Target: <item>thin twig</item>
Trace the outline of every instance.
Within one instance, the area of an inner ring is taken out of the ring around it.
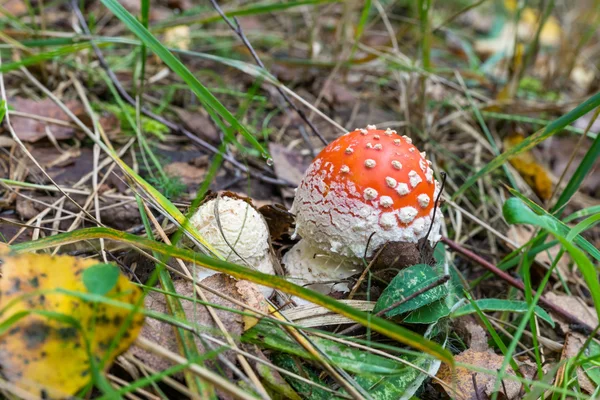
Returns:
[[[442,237],[441,241],[446,244],[449,248],[473,261],[502,279],[512,286],[522,291],[525,291],[524,284],[507,273],[503,271],[480,256],[448,238]],[[585,328],[591,332],[593,328],[570,313],[562,308],[540,297],[539,302],[541,304],[571,324],[578,324]],[[535,291],[532,290],[532,296],[535,296]]]
[[[210,0],[212,5],[226,23],[237,35],[248,50],[255,61],[263,70],[267,70],[265,66],[257,54],[244,33],[236,17],[233,17],[234,23],[228,18],[218,4],[216,0]],[[279,86],[275,86],[278,92],[291,107],[311,129],[324,145],[328,144],[327,140],[322,135],[319,131],[309,119],[304,112],[295,105],[287,95]]]
[[[221,154],[221,152],[214,146],[200,138],[190,131],[177,124],[170,121],[159,115],[155,114],[146,108],[141,107],[141,112],[148,117],[166,126],[171,130],[182,134],[199,146],[215,154]],[[113,83],[117,92],[126,102],[135,108],[136,104],[135,99],[131,97],[123,87],[117,77],[111,69],[99,48],[91,38],[90,43],[101,66]],[[283,179],[274,178],[267,176],[262,173],[253,171],[247,166],[226,153],[222,153],[223,158],[241,171],[265,182],[276,185],[292,187],[296,187],[296,185]],[[81,27],[86,35],[91,35],[89,28],[80,8],[77,0],[72,0],[71,5]]]
[[[450,275],[444,275],[435,281],[425,287],[398,301],[386,308],[377,312],[374,316],[380,317],[389,311],[411,300],[424,293],[429,291],[438,286],[442,285],[450,279]],[[355,324],[339,333],[342,335],[347,335],[351,333],[363,325]]]

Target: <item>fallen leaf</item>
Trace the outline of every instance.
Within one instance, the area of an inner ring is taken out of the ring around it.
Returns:
[[[509,159],[509,161],[514,168],[519,172],[524,179],[532,188],[539,197],[543,200],[549,199],[552,193],[552,181],[546,168],[537,162],[529,150],[519,154]],[[519,144],[525,139],[522,136],[514,134],[504,138],[504,145],[505,151],[507,151]]]
[[[568,311],[579,320],[584,321],[590,326],[594,327],[598,325],[598,317],[596,313],[595,308],[587,306],[584,301],[576,296],[572,296],[553,293],[555,292],[549,292],[544,295],[544,297],[547,301]],[[563,330],[563,332],[569,332],[570,330],[569,324],[565,322],[558,316],[550,312],[553,318]]]
[[[541,144],[542,152],[542,156],[549,161],[552,173],[555,177],[560,177],[567,168],[563,181],[565,183],[569,181],[582,161],[591,145],[593,140],[587,138],[583,139],[580,146],[577,147],[579,137],[571,136],[553,137],[548,141]],[[600,158],[596,158],[592,168],[583,181],[580,186],[580,191],[591,196],[596,196],[600,195]],[[581,129],[586,129],[591,120],[592,114],[587,114],[575,121],[574,126]],[[600,132],[600,117],[592,125],[590,132]],[[570,162],[572,153],[574,153],[574,159]]]
[[[73,126],[65,126],[23,116],[11,115],[11,123],[17,135],[22,141],[29,142],[35,142],[43,138],[48,136],[47,128],[56,140],[63,140],[72,138],[76,130]],[[50,99],[46,99],[39,101],[21,98],[9,99],[9,105],[16,111],[33,115],[70,123],[71,119]],[[83,107],[79,102],[73,101],[68,101],[64,104],[76,115],[85,114]]]
[[[280,144],[271,142],[269,144],[269,149],[273,162],[273,166],[277,177],[288,181],[296,185],[299,185],[304,176],[306,170],[308,169],[309,163],[298,151],[289,150]]]
[[[344,84],[333,81],[323,88],[323,82],[319,80],[316,84],[315,88],[317,92],[322,90],[322,94],[324,99],[335,108],[341,105],[353,104],[358,98],[357,94],[349,89],[348,85],[344,85]]]
[[[2,7],[9,13],[14,16],[18,16],[27,12],[27,5],[25,1],[23,0],[9,0],[5,2],[3,2]],[[0,16],[4,16],[4,13],[0,12]]]
[[[261,206],[258,210],[262,215],[264,217],[269,229],[270,235],[272,241],[278,241],[285,235],[292,235],[295,222],[294,215],[289,212],[285,207],[279,204],[268,204]]]
[[[476,400],[487,399],[493,395],[496,382],[496,376],[480,372],[476,372],[464,367],[456,367],[454,375],[449,366],[443,364],[438,372],[437,377],[447,383],[449,386],[441,386],[451,398],[458,398],[466,400]],[[498,371],[502,366],[505,357],[495,354],[492,350],[478,351],[473,349],[469,349],[453,357],[455,362],[465,364],[471,365],[493,371]],[[505,378],[499,386],[500,393],[510,400],[519,398],[521,390],[521,384],[514,380]],[[509,366],[506,371],[507,374],[514,375],[514,372]],[[453,388],[457,391],[458,395],[452,391]]]
[[[127,349],[136,338],[144,321],[143,314],[136,313],[129,327],[119,339],[110,353],[106,353],[131,313],[123,308],[100,302],[96,304],[60,290],[88,294],[102,282],[104,274],[96,275],[94,282],[83,282],[87,273],[94,270],[98,262],[92,259],[80,259],[68,256],[54,256],[42,254],[25,254],[15,256],[5,255],[0,284],[1,293],[0,308],[5,310],[0,319],[3,329],[0,338],[0,363],[4,377],[22,389],[42,398],[63,398],[72,396],[89,382],[92,376],[89,351],[96,361],[105,360],[104,369],[108,368],[116,356]],[[107,298],[129,304],[135,304],[143,293],[113,266],[105,267],[106,271],[112,267],[113,287],[103,289]]]
[[[187,129],[201,138],[212,143],[216,143],[220,140],[218,132],[210,118],[199,111],[191,111],[181,108],[173,107],[173,109],[183,124]]]
[[[174,162],[169,164],[164,167],[164,172],[168,175],[172,177],[176,177],[180,178],[182,183],[189,187],[189,186],[198,185],[203,182],[206,174],[206,168],[204,167],[199,168],[189,163],[185,162]]]

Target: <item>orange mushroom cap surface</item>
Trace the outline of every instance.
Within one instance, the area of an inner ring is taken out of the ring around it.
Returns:
[[[434,205],[439,189],[429,162],[407,136],[400,136],[393,130],[378,130],[371,125],[364,129],[358,129],[340,137],[325,147],[312,163],[297,190],[292,210],[297,216],[297,233],[322,249],[352,257],[362,257],[369,238],[373,233],[367,256],[387,241],[416,242],[427,234],[430,224],[434,223],[432,241],[439,238],[439,215],[433,218]]]

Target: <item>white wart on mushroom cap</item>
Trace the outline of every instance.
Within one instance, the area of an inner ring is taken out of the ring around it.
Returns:
[[[438,240],[442,217],[439,208],[433,218],[435,200],[439,192],[439,184],[434,178],[430,163],[407,136],[400,136],[393,130],[378,130],[371,126],[345,134],[331,143],[315,158],[297,190],[291,211],[296,215],[296,232],[314,246],[326,251],[357,259],[363,258],[370,235],[374,233],[366,253],[368,257],[386,242],[416,242],[426,236],[433,219],[433,224],[429,238],[432,243]]]
[[[210,200],[200,206],[196,213],[190,218],[190,222],[204,239],[221,255],[230,262],[251,267],[261,272],[269,274],[275,274],[270,252],[268,227],[261,214],[253,207],[243,200],[226,196]],[[203,268],[198,271],[198,278],[203,279],[217,272]],[[267,297],[273,289],[260,287]]]

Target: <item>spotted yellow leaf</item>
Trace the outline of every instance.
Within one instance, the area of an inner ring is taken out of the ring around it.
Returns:
[[[535,160],[534,156],[528,151],[519,154],[509,159],[510,164],[519,172],[524,179],[532,188],[539,197],[543,200],[548,200],[552,193],[552,181],[546,168]],[[524,140],[524,138],[517,134],[508,136],[504,140],[505,151],[507,151],[515,146]]]
[[[126,350],[136,338],[143,323],[143,315],[137,312],[131,319],[131,311],[105,302],[86,301],[72,293],[76,292],[89,295],[95,282],[85,282],[84,276],[99,262],[91,259],[80,259],[68,256],[54,256],[38,254],[4,255],[0,283],[0,364],[4,377],[18,387],[40,398],[69,398],[91,381],[92,373],[90,355],[94,357],[96,366],[102,363],[106,369],[118,354]],[[104,293],[104,297],[116,301],[132,304],[137,303],[143,293],[116,269],[117,275]],[[130,320],[128,327],[118,340],[111,353],[106,354],[122,326]],[[87,274],[101,281],[102,276],[95,274]]]

